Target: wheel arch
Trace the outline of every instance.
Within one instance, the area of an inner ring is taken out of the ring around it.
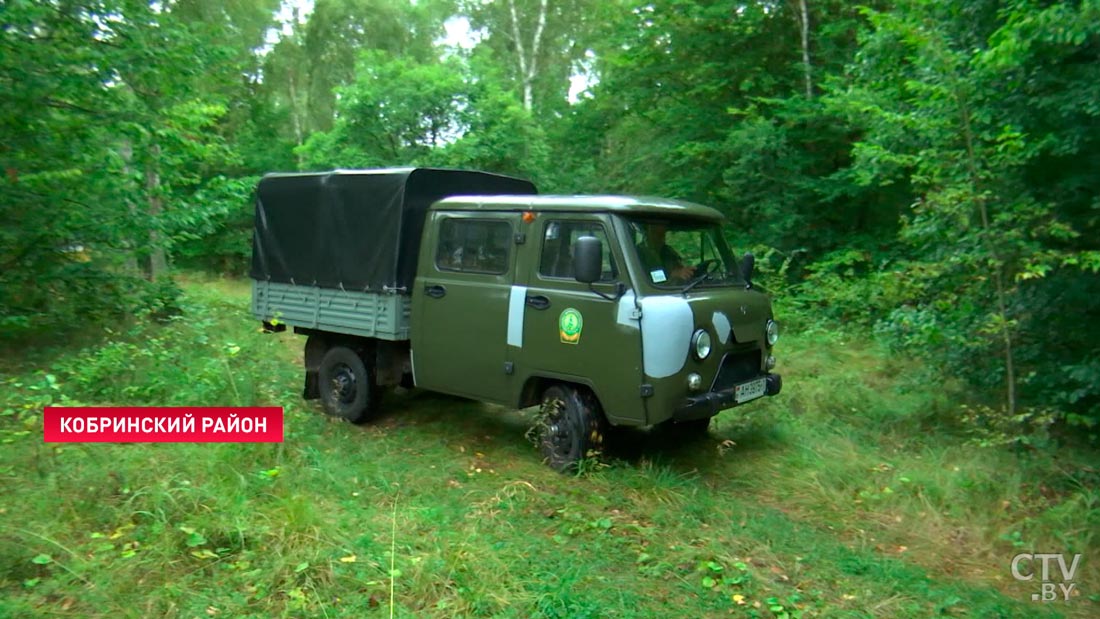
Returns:
[[[366,337],[295,327],[295,333],[307,336],[304,351],[303,365],[305,370],[305,382],[302,397],[307,400],[320,398],[318,375],[322,360],[331,347],[342,346],[349,348],[356,352],[366,364],[373,366],[378,371],[386,369],[384,375],[387,379],[394,374],[391,370],[396,367],[398,374],[396,383],[400,381],[400,369],[404,367],[402,361],[408,358],[408,341],[393,342]]]
[[[580,377],[549,374],[533,374],[527,377],[521,390],[516,407],[520,409],[541,404],[542,394],[553,385],[564,385],[576,388],[592,397],[595,402],[599,414],[606,420],[608,419],[598,392],[595,386],[590,380]]]

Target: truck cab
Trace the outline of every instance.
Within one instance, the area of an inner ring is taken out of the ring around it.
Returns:
[[[306,346],[306,397],[320,397],[326,411],[358,422],[377,411],[380,393],[386,385],[403,384],[516,408],[540,406],[536,426],[541,453],[552,467],[564,470],[597,449],[609,426],[659,426],[676,434],[705,432],[713,415],[781,390],[772,349],[779,334],[768,295],[751,285],[752,256],[737,260],[721,233],[722,214],[712,208],[668,199],[618,196],[540,196],[533,193],[453,194],[434,201],[422,213],[414,255],[398,252],[415,266],[406,286],[395,285],[349,304],[347,288],[326,296],[307,287],[290,291],[256,280],[253,310],[271,329],[288,323],[309,337]],[[370,308],[372,327],[351,332],[330,320],[300,320],[312,303],[293,309],[284,300],[292,293],[315,296],[315,315],[338,304],[346,322],[355,324],[357,307]],[[388,318],[394,327],[378,331]]]

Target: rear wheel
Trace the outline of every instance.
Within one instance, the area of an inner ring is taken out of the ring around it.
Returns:
[[[547,388],[543,395],[537,436],[539,449],[548,465],[555,470],[564,471],[574,468],[580,460],[596,453],[602,445],[606,424],[595,397],[589,392],[566,384],[558,384]]]
[[[327,414],[345,419],[353,423],[361,423],[366,421],[376,413],[379,405],[381,392],[375,381],[373,367],[369,366],[356,351],[344,346],[330,347],[322,359],[318,374],[319,389],[323,407]]]

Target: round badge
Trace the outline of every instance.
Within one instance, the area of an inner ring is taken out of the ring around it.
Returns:
[[[560,338],[562,343],[577,344],[579,341],[583,327],[583,319],[581,313],[577,310],[573,308],[566,308],[561,314],[559,318],[559,332]]]

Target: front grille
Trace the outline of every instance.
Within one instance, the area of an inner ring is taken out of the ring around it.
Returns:
[[[758,376],[761,372],[761,350],[757,350],[745,352],[733,352],[726,354],[722,360],[719,371],[712,386],[712,391],[720,391],[733,388],[737,384]]]

